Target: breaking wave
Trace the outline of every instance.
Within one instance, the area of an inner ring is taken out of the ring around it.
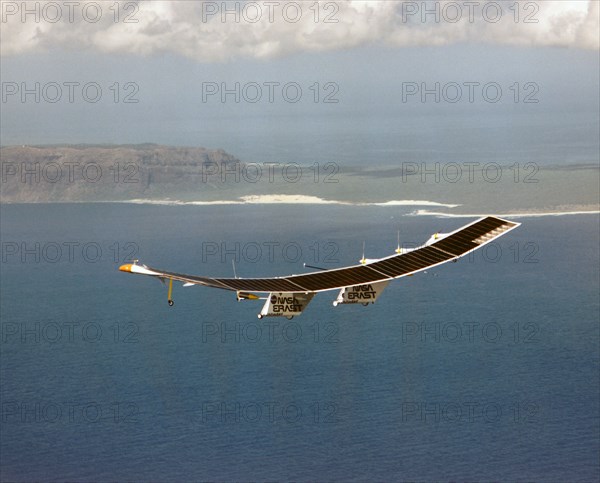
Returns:
[[[145,204],[174,205],[233,205],[256,204],[320,204],[335,205],[358,206],[430,206],[450,208],[455,208],[462,205],[456,204],[451,204],[425,200],[391,200],[383,202],[356,202],[336,200],[328,200],[316,196],[298,195],[275,194],[273,195],[250,195],[231,200],[199,201],[187,201],[164,199],[166,200],[134,199],[127,203]]]
[[[577,215],[600,214],[600,210],[592,210],[588,211],[568,211],[546,212],[535,212],[515,213],[501,214],[493,213],[493,216],[497,216],[503,218],[514,218],[537,217],[554,216]],[[486,213],[478,214],[474,213],[464,214],[460,214],[437,212],[426,210],[417,210],[409,214],[409,216],[430,216],[452,218],[478,218],[490,215],[492,213]]]

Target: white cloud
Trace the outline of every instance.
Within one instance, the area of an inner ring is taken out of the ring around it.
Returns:
[[[283,0],[276,2],[212,2],[162,1],[140,2],[134,12],[134,2],[121,2],[119,10],[119,21],[115,21],[114,2],[103,3],[81,0],[77,6],[69,7],[69,2],[27,2],[2,0],[1,55],[6,56],[57,48],[68,49],[88,49],[102,52],[147,55],[159,53],[172,53],[205,62],[227,61],[239,58],[266,59],[300,52],[345,49],[372,43],[397,47],[435,45],[469,42],[532,46],[555,46],[599,50],[599,0],[520,2],[515,10],[515,1],[384,1],[290,2]],[[103,9],[97,22],[91,22],[98,11],[96,5]],[[133,24],[125,21],[128,14],[134,14],[127,20],[138,20]],[[73,21],[68,16],[72,7]]]

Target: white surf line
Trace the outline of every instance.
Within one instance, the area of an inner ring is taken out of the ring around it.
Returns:
[[[116,201],[118,202],[138,204],[172,205],[176,206],[189,205],[195,205],[199,206],[210,205],[278,204],[296,204],[300,205],[305,204],[332,205],[357,206],[379,206],[383,207],[406,206],[430,206],[450,208],[455,208],[461,206],[460,204],[451,204],[425,200],[391,200],[383,202],[354,202],[350,201],[330,200],[323,199],[315,196],[303,195],[247,195],[234,200],[194,201],[188,201],[164,199],[165,200],[135,199],[124,201]]]
[[[579,211],[557,212],[522,213],[498,214],[494,213],[493,216],[497,216],[501,218],[516,218],[537,217],[556,216],[579,215],[600,214],[600,210],[595,211]],[[477,218],[490,215],[489,213],[479,214],[456,214],[437,212],[431,212],[427,210],[417,210],[409,214],[408,216],[433,216],[451,218]]]

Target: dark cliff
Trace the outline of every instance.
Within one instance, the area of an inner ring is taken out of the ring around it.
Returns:
[[[163,199],[167,197],[191,197],[198,199],[214,196],[214,192],[226,189],[235,179],[235,175],[243,166],[238,159],[222,150],[212,150],[200,147],[173,147],[151,144],[135,145],[114,145],[9,146],[0,148],[1,178],[0,201],[5,202],[111,201],[137,199]],[[223,178],[220,173],[231,173]]]

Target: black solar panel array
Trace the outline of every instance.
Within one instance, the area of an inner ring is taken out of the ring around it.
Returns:
[[[220,282],[237,290],[252,292],[296,292],[300,290],[302,291],[306,289],[289,281],[287,276],[287,278],[238,279],[214,279]]]
[[[387,274],[378,273],[371,268],[371,265],[362,265],[353,267],[295,276],[287,277],[287,279],[294,282],[310,291],[326,290],[326,289],[346,286],[367,284],[379,280],[390,278]]]
[[[307,291],[303,288],[289,281],[285,277],[279,278],[217,278],[201,277],[170,272],[162,272],[166,276],[182,281],[195,283],[216,288],[253,292],[290,292]]]
[[[401,254],[369,264],[330,270],[307,274],[273,278],[257,278],[251,279],[198,277],[168,272],[161,272],[178,280],[197,283],[213,287],[250,292],[278,292],[319,291],[364,284],[395,278],[451,260],[476,248],[481,244],[498,236],[518,225],[515,223],[493,217],[487,217],[469,226],[430,245],[405,254]]]
[[[371,266],[377,270],[386,272],[392,277],[398,277],[405,274],[420,270],[429,266],[435,265],[454,258],[453,256],[438,250],[430,246],[407,253],[408,254],[400,255],[373,263]]]
[[[464,254],[473,249],[477,248],[479,244],[473,241],[500,228],[503,233],[517,224],[496,218],[488,217],[466,228],[435,243],[435,247],[458,256]]]

